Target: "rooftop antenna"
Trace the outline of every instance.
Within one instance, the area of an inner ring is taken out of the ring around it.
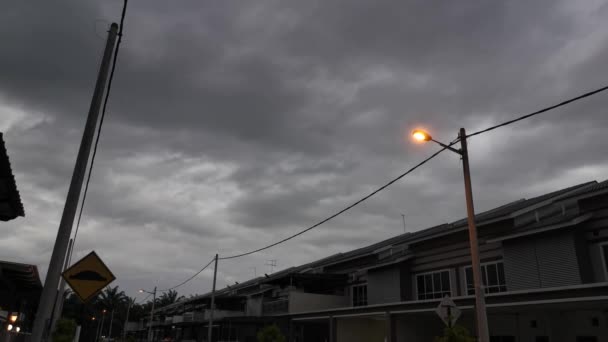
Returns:
[[[257,276],[257,272],[256,267],[252,267],[252,268],[254,272],[254,278],[258,277]]]
[[[272,259],[267,261],[266,265],[270,267],[270,274],[274,273],[274,269],[277,265],[277,261],[276,259]]]
[[[403,225],[404,233],[407,233],[406,229],[405,216],[404,214],[401,214],[403,222]]]

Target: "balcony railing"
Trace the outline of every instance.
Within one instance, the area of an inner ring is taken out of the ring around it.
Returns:
[[[289,304],[289,300],[287,299],[281,299],[279,300],[271,301],[263,303],[262,306],[262,314],[265,315],[279,314],[286,313],[288,312]]]

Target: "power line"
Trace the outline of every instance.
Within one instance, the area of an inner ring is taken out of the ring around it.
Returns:
[[[237,258],[253,254],[270,248],[290,240],[311,230],[333,219],[358,205],[370,198],[420,167],[448,148],[444,147],[405,172],[390,181],[379,188],[343,209],[334,214],[311,226],[299,232],[281,240],[261,248],[256,249],[251,251],[226,257],[219,258],[219,260],[224,260]],[[447,146],[451,146],[457,142],[452,142]]]
[[[588,92],[578,96],[559,103],[551,106],[523,116],[517,118],[476,132],[467,135],[467,137],[471,137],[477,135],[508,125],[528,118],[551,110],[564,106],[571,103],[585,98],[607,90],[608,90],[608,86],[604,86],[604,87]]]
[[[87,195],[95,158],[97,152],[102,126],[106,111],[108,101],[116,66],[119,49],[122,39],[123,34],[124,22],[128,0],[124,0],[119,29],[118,34],[118,39],[114,53],[112,65],[109,77],[99,125],[89,168],[87,179],[86,181],[79,213],[73,241],[73,245],[75,245],[78,232]]]
[[[196,273],[192,276],[181,283],[177,285],[170,288],[159,290],[157,291],[161,292],[165,292],[168,291],[173,290],[185,284],[193,279],[203,271],[209,266],[211,265],[211,263],[215,260],[215,256],[211,261]]]

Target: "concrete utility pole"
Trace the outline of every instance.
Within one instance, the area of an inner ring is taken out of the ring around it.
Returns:
[[[51,323],[50,333],[53,333],[56,327],[57,321],[61,318],[63,306],[65,299],[64,295],[65,293],[66,283],[64,279],[60,277],[60,282],[59,289],[57,293],[56,298],[54,309],[52,316]],[[63,272],[68,268],[72,250],[74,240],[70,238],[68,246],[68,251],[65,257],[65,262],[63,268]]]
[[[116,40],[118,27],[116,23],[111,24],[99,72],[84,131],[77,157],[63,212],[44,285],[34,323],[31,338],[31,342],[38,342],[42,341],[44,333],[48,331],[48,321],[51,315],[63,262],[67,249],[77,208],[91,148],[95,133],[109,69]]]
[[[212,289],[211,296],[211,305],[209,318],[208,335],[208,341],[206,342],[211,342],[212,340],[212,330],[213,318],[215,307],[215,299],[216,279],[217,275],[218,259],[218,254],[216,254],[215,258],[214,273]]]
[[[465,129],[461,128],[459,134],[460,138],[463,169],[467,210],[467,215],[469,230],[469,236],[472,264],[472,269],[475,291],[475,306],[477,321],[477,326],[478,338],[480,342],[489,342],[489,332],[486,309],[484,289],[482,285],[480,260],[476,225],[470,174],[468,152]]]

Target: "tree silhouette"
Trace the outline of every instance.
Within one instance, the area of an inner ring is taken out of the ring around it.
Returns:
[[[157,297],[157,301],[156,305],[160,308],[168,305],[173,304],[182,300],[186,298],[183,296],[179,296],[177,291],[173,290],[168,290],[170,291],[164,292],[158,299]]]

